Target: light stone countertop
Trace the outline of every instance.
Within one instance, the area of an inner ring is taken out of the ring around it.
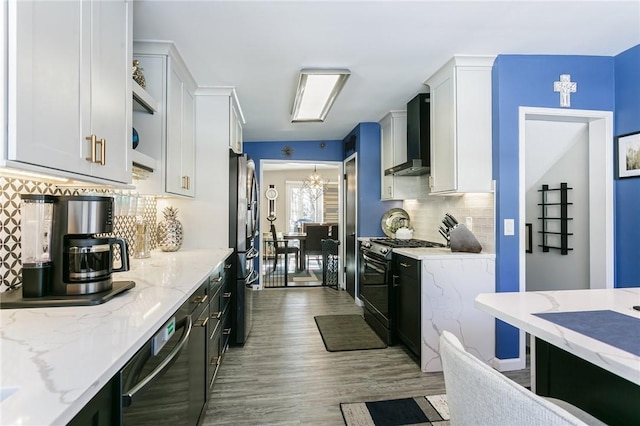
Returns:
[[[495,253],[482,253],[452,252],[450,248],[393,248],[393,252],[399,254],[415,259],[420,260],[441,258],[442,259],[454,259],[452,258],[461,259],[495,259]]]
[[[633,310],[633,305],[640,305],[640,288],[618,288],[616,289],[602,289],[503,293],[481,294],[477,296],[475,304],[479,309],[492,315],[499,319],[600,367],[640,386],[640,357],[636,355],[533,315],[533,313],[609,310],[640,319],[640,312]]]
[[[136,284],[134,288],[100,305],[83,307],[61,307],[0,310],[0,388],[0,425],[65,425],[124,365],[188,298],[220,263],[232,253],[232,249],[211,249],[207,250],[189,250],[170,253],[154,251],[149,259],[131,260],[131,271],[113,274],[114,280],[133,280]]]

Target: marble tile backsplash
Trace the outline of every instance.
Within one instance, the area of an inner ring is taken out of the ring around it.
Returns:
[[[21,241],[20,225],[21,221],[20,210],[21,194],[76,195],[114,195],[114,191],[110,189],[103,189],[99,190],[78,188],[58,187],[54,184],[33,180],[0,176],[0,292],[21,284]],[[134,246],[136,231],[135,216],[124,214],[118,215],[116,211],[113,235],[127,239],[130,255]],[[145,206],[143,217],[151,226],[151,249],[155,248],[156,244],[155,231],[156,227],[157,205],[154,197]]]
[[[460,223],[464,223],[467,217],[472,217],[472,232],[481,244],[485,253],[495,253],[494,208],[494,193],[475,193],[456,196],[431,196],[417,200],[407,200],[403,201],[403,207],[409,214],[414,232],[414,238],[440,242],[444,242],[444,238],[439,234],[438,229],[441,225],[445,213],[451,213]]]

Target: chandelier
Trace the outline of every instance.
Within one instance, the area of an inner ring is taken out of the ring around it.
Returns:
[[[317,172],[317,168],[314,164],[314,171],[303,181],[302,188],[308,192],[314,201],[318,199],[323,193],[324,189],[324,185],[328,184],[329,182]]]

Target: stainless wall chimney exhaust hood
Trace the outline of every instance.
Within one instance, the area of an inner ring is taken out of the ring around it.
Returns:
[[[406,176],[416,176],[430,173],[430,97],[428,93],[423,94],[419,94],[407,103],[407,162],[395,166],[385,170],[385,175]]]

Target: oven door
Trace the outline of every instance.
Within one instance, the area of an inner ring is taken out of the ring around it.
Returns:
[[[390,307],[392,302],[390,272],[390,262],[370,255],[364,250],[360,250],[360,257],[359,284],[360,294],[360,298],[364,303],[366,308],[385,329],[391,330],[393,325],[391,320],[390,311]]]

